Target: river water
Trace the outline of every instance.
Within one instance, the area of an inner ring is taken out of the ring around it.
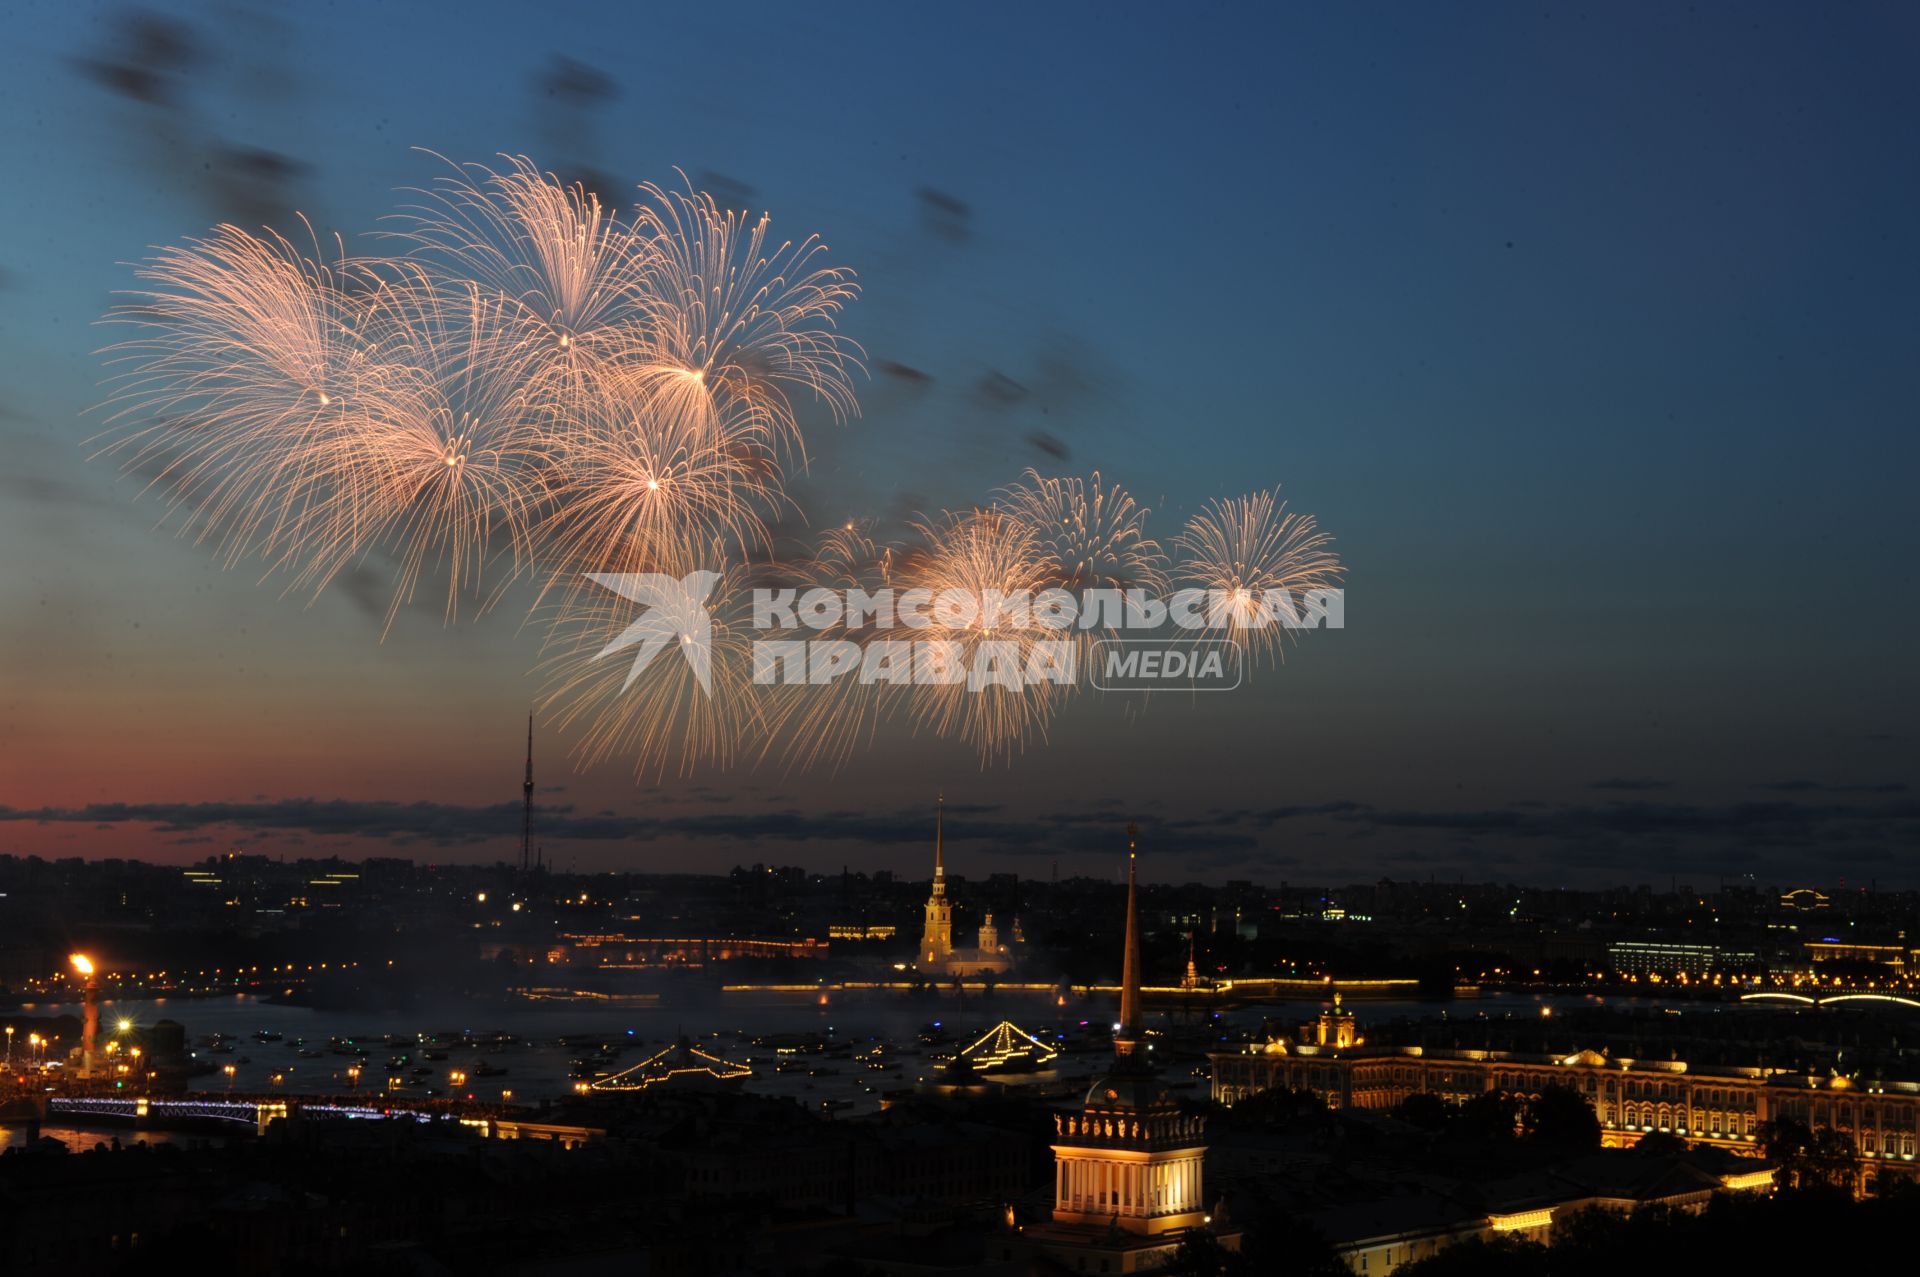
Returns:
[[[809,1056],[779,1072],[774,1051],[751,1040],[766,1034],[816,1033],[853,1043],[856,1053],[879,1041],[909,1049],[930,1024],[963,1045],[1004,1018],[1037,1032],[1045,1027],[1077,1038],[1088,1021],[1112,1014],[1111,1005],[1052,1006],[1032,998],[910,1000],[892,994],[823,1003],[815,993],[721,993],[702,1006],[580,1000],[436,1005],[432,1010],[361,1012],[275,1004],[244,993],[227,997],[101,1001],[102,1040],[110,1038],[121,1019],[142,1027],[167,1018],[184,1024],[195,1059],[209,1069],[191,1082],[200,1091],[328,1093],[383,1090],[390,1075],[406,1079],[395,1098],[425,1095],[429,1087],[479,1100],[534,1101],[568,1095],[575,1085],[569,1062],[586,1048],[559,1039],[588,1035],[619,1050],[618,1068],[634,1064],[687,1035],[713,1054],[755,1067],[748,1088],[857,1114],[878,1108],[880,1092],[910,1086],[936,1067],[922,1055],[905,1055],[893,1070],[873,1071],[857,1061]],[[1579,1006],[1721,1008],[1713,1004],[1569,994],[1495,994],[1447,1001],[1385,1000],[1349,1003],[1363,1025],[1405,1017],[1466,1021],[1544,1015]],[[1301,1001],[1234,1009],[1221,1015],[1218,1029],[1227,1036],[1268,1019],[1296,1021],[1317,1013],[1319,1003]],[[427,1061],[419,1047],[383,1045],[388,1036],[411,1040],[423,1032],[437,1037],[513,1035],[512,1045],[449,1048],[444,1061]],[[12,1016],[80,1015],[77,1003],[41,1003],[0,1012],[0,1023]],[[368,1048],[357,1082],[347,1074],[352,1057],[330,1053],[329,1039],[352,1039]],[[79,1149],[113,1137],[98,1131],[53,1131],[44,1132]],[[203,1042],[214,1034],[228,1035],[232,1052],[214,1051]],[[0,1146],[20,1141],[22,1129],[0,1127]],[[256,1032],[281,1035],[278,1042],[255,1041]],[[450,1074],[465,1071],[466,1083],[455,1086]],[[323,1052],[319,1058],[301,1058],[301,1048]],[[409,1076],[415,1067],[432,1070],[422,1078]],[[1098,1067],[1089,1057],[1071,1067]]]

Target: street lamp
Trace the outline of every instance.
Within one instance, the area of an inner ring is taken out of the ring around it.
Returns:
[[[81,1064],[82,1076],[92,1077],[94,1069],[94,1052],[99,1019],[98,993],[95,964],[86,953],[75,952],[69,955],[69,963],[83,982],[84,1015]]]
[[[232,1092],[236,1070],[236,1066],[232,1064],[226,1064],[223,1069],[227,1079],[227,1089],[230,1094]]]
[[[15,1032],[15,1026],[9,1025],[4,1028],[5,1040],[5,1068],[10,1071],[12,1066],[12,1045]]]
[[[357,1088],[357,1084],[361,1071],[359,1064],[349,1065],[346,1071],[349,1082],[350,1088]]]

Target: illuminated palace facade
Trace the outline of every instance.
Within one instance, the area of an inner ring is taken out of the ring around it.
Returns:
[[[1210,1234],[1224,1250],[1239,1250],[1240,1234],[1209,1210],[1204,1185],[1205,1119],[1185,1114],[1148,1060],[1142,1021],[1136,866],[1131,830],[1120,1019],[1114,1035],[1115,1059],[1110,1071],[1091,1085],[1079,1109],[1056,1114],[1054,1204],[1049,1221],[1024,1228],[1021,1237],[1032,1253],[1074,1272],[1141,1273],[1162,1270],[1172,1264],[1184,1237],[1195,1230]]]
[[[1914,1177],[1920,1125],[1920,1082],[1864,1080],[1741,1066],[1690,1067],[1687,1061],[1615,1057],[1590,1049],[1563,1055],[1410,1046],[1368,1046],[1336,999],[1334,1007],[1293,1035],[1278,1037],[1235,1051],[1210,1052],[1213,1098],[1224,1105],[1275,1087],[1311,1091],[1330,1106],[1388,1110],[1411,1095],[1427,1093],[1455,1103],[1491,1091],[1528,1099],[1554,1085],[1585,1095],[1600,1121],[1604,1145],[1628,1147],[1650,1132],[1665,1132],[1702,1144],[1758,1155],[1760,1126],[1771,1119],[1790,1118],[1812,1127],[1829,1127],[1850,1136],[1860,1154],[1861,1179],[1883,1173]]]

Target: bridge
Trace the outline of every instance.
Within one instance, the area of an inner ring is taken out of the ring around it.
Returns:
[[[1230,1009],[1245,1005],[1292,1001],[1326,1001],[1338,992],[1348,1000],[1412,998],[1422,996],[1423,984],[1416,978],[1366,978],[1254,976],[1204,981],[1196,985],[1144,985],[1140,991],[1146,1010]],[[723,996],[798,995],[825,1005],[847,997],[953,995],[1004,998],[1033,997],[1063,1007],[1072,1002],[1119,999],[1119,985],[1058,983],[980,978],[934,978],[930,976],[917,979],[820,981],[810,983],[722,984]],[[1478,985],[1454,985],[1452,992],[1466,997],[1479,992]]]
[[[1783,992],[1760,992],[1741,995],[1740,1002],[1780,1002],[1809,1006],[1830,1006],[1859,1003],[1905,1006],[1911,1008],[1920,1008],[1920,1000],[1888,994],[1872,993],[1846,993],[1819,997]]]
[[[543,1123],[530,1109],[455,1101],[387,1101],[367,1096],[298,1095],[278,1093],[269,1095],[203,1094],[148,1096],[52,1094],[15,1096],[0,1112],[0,1117],[33,1125],[63,1120],[84,1125],[130,1125],[137,1129],[212,1128],[260,1135],[276,1120],[297,1117],[308,1120],[433,1122],[454,1121],[489,1138],[554,1138],[566,1143],[582,1142],[602,1134],[596,1129]]]

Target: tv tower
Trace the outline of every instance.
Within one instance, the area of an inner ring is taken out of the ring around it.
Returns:
[[[533,717],[530,712],[528,724],[526,766],[523,788],[523,831],[520,870],[522,875],[528,874],[532,868],[530,839],[534,789],[533,766]]]

